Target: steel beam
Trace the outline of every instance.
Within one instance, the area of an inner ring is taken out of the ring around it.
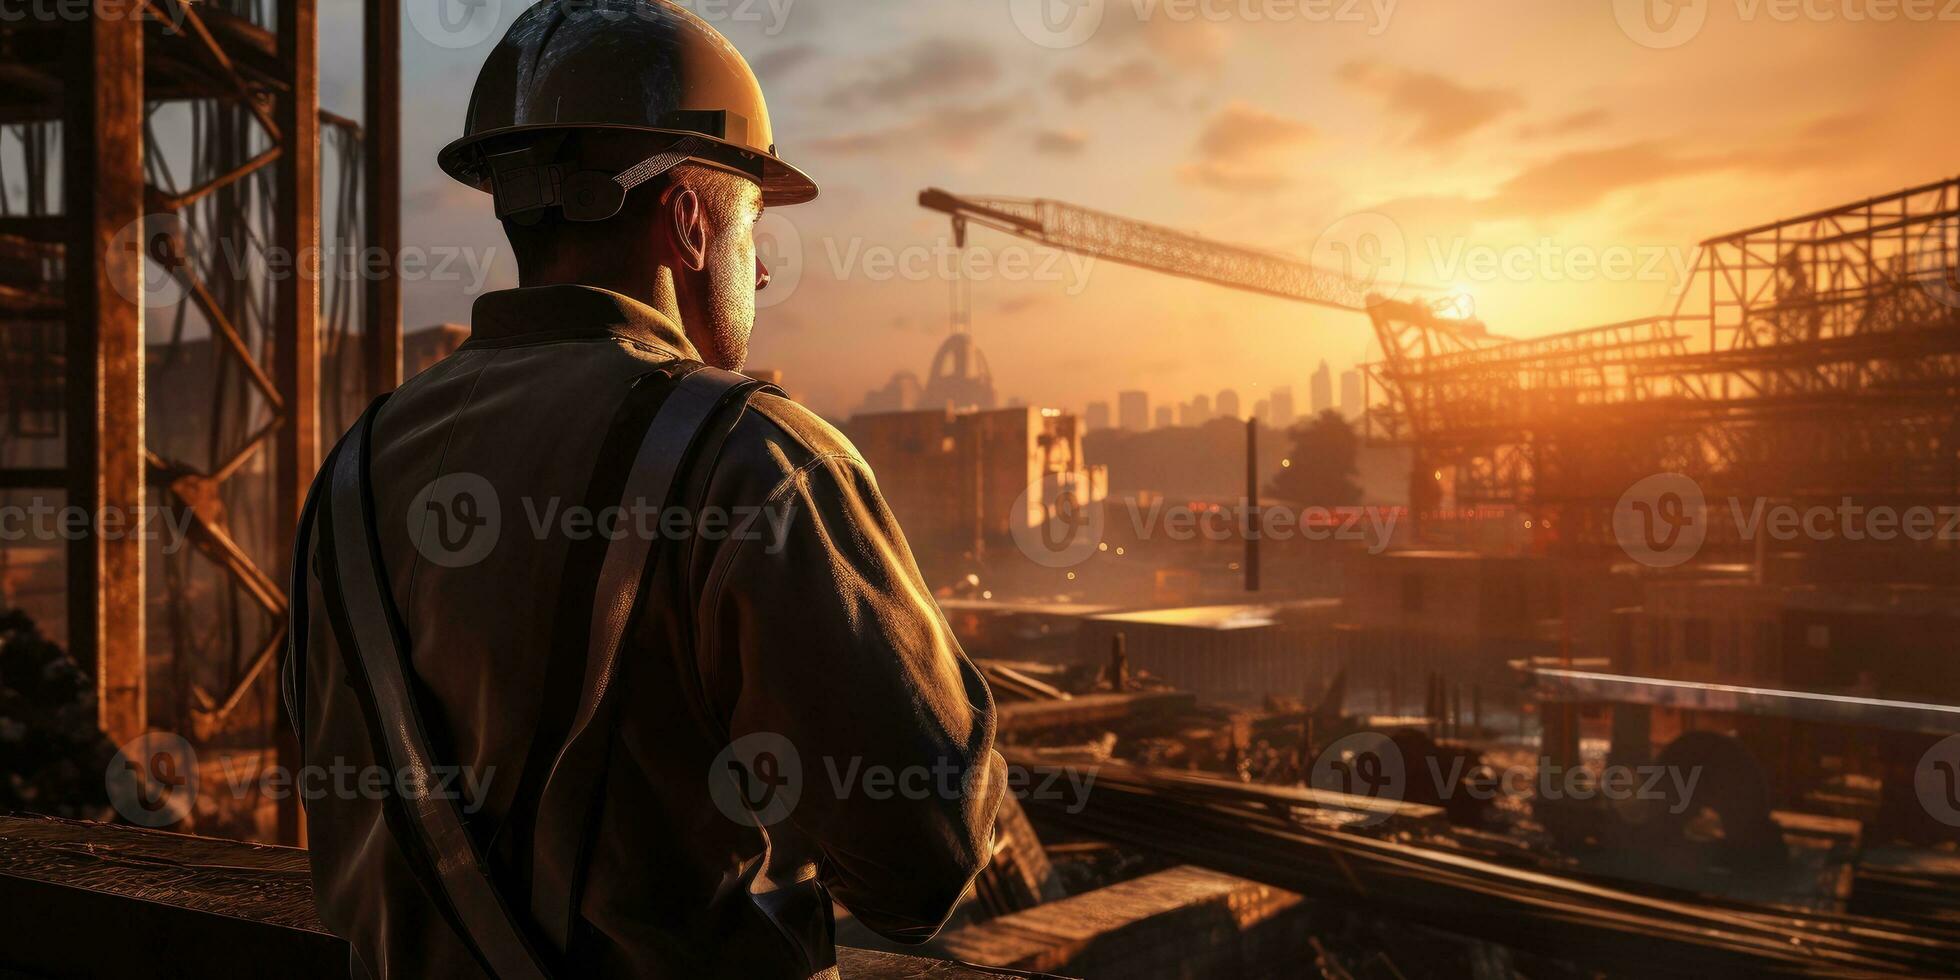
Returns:
[[[370,393],[377,395],[396,389],[402,381],[402,301],[398,259],[401,242],[400,132],[401,128],[401,6],[396,0],[368,0],[365,17],[364,208],[368,244],[386,258],[379,274],[368,262],[359,263],[364,280],[365,355]]]
[[[124,234],[144,218],[144,95],[142,22],[139,18],[94,16],[69,25],[65,66],[63,174],[67,239],[65,259],[66,319],[66,468],[68,501],[128,532],[145,503],[143,310],[142,235]],[[67,545],[68,641],[73,657],[96,674],[99,727],[118,745],[146,730],[145,637],[145,548],[141,533],[102,534],[107,525],[99,522],[96,530]]]
[[[317,0],[280,0],[277,6],[279,67],[284,88],[277,99],[274,113],[285,147],[275,175],[277,207],[273,245],[283,253],[286,274],[278,281],[274,306],[274,379],[285,399],[283,415],[286,421],[276,456],[274,541],[279,543],[281,580],[290,579],[290,549],[305,495],[320,462],[320,327],[319,293],[321,224],[319,172],[320,138],[318,99]],[[304,831],[297,802],[289,797],[279,805],[279,836],[283,843],[302,843]],[[295,772],[300,760],[285,723],[274,731],[279,762]]]

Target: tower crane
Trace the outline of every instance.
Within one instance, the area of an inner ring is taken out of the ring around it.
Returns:
[[[961,195],[934,188],[920,193],[920,206],[951,216],[956,247],[965,247],[969,226],[977,225],[1060,250],[1243,291],[1369,315],[1384,356],[1387,394],[1398,415],[1420,429],[1424,415],[1413,385],[1417,363],[1424,358],[1483,347],[1493,340],[1480,320],[1445,315],[1450,300],[1402,299],[1378,293],[1376,284],[1279,253],[1214,241],[1180,231],[1053,200]]]
[[[1402,299],[1380,293],[1376,284],[1279,253],[1214,241],[1188,233],[1053,200],[960,195],[934,188],[920,193],[919,205],[951,217],[956,247],[965,248],[969,226],[978,225],[1052,248],[1243,291],[1335,309],[1364,313],[1370,318],[1386,362],[1373,375],[1381,380],[1388,403],[1380,418],[1391,426],[1405,421],[1412,431],[1387,433],[1398,440],[1420,435],[1430,427],[1436,406],[1419,379],[1424,358],[1486,348],[1498,340],[1475,318],[1446,315],[1451,300]],[[1418,477],[1411,480],[1414,503],[1434,493],[1433,484]],[[1427,462],[1417,459],[1415,473],[1427,472]],[[1403,287],[1412,293],[1433,291]]]

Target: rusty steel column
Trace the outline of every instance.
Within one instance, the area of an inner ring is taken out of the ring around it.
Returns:
[[[401,5],[395,0],[368,0],[365,13],[364,142],[365,223],[368,247],[384,257],[381,263],[360,262],[363,274],[371,277],[364,282],[365,355],[370,394],[377,395],[394,390],[402,381],[402,305],[399,257],[402,230],[400,169],[401,91]]]
[[[286,91],[279,96],[274,114],[284,148],[276,170],[275,265],[285,262],[274,301],[274,380],[285,402],[285,429],[279,441],[275,490],[277,566],[282,580],[289,580],[291,546],[306,491],[318,467],[320,447],[319,279],[320,269],[320,127],[318,113],[317,0],[278,0],[278,61]],[[303,844],[302,818],[297,800],[290,795],[278,806],[278,832],[282,843]],[[274,732],[278,762],[289,771],[297,772],[299,752],[282,717]]]
[[[140,229],[129,231],[143,218],[143,43],[141,19],[125,16],[91,16],[68,27],[62,159],[67,234],[65,258],[66,428],[67,504],[97,516],[91,531],[67,545],[68,639],[73,656],[96,674],[99,726],[118,745],[147,729],[145,669],[145,548],[138,522],[145,502],[143,285]]]
[[[318,86],[316,0],[279,0],[278,50],[286,92],[278,98],[275,116],[284,146],[276,171],[275,267],[281,265],[274,310],[274,381],[285,401],[285,430],[280,440],[277,479],[278,526],[282,543],[290,541],[306,491],[318,465],[320,433],[319,397],[320,369],[319,317],[320,233]]]

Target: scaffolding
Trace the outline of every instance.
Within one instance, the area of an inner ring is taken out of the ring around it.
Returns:
[[[1693,277],[1672,314],[1415,360],[1388,359],[1365,368],[1371,392],[1366,434],[1375,442],[1409,444],[1448,473],[1457,504],[1513,506],[1562,530],[1559,540],[1583,546],[1610,540],[1610,510],[1626,489],[1650,473],[1676,472],[1691,476],[1711,495],[1832,503],[1851,495],[1868,504],[1945,505],[1960,497],[1960,179],[1933,183],[1709,239],[1700,246]]]
[[[288,550],[303,496],[321,457],[321,434],[400,381],[400,292],[393,265],[399,248],[399,6],[370,0],[365,9],[365,119],[359,123],[319,108],[317,0],[146,0],[78,18],[26,17],[0,28],[0,342],[8,418],[0,436],[0,493],[60,493],[68,507],[127,520],[166,506],[187,515],[191,550],[165,554],[142,534],[91,533],[64,543],[65,633],[71,653],[97,676],[99,725],[118,744],[162,723],[201,738],[278,741],[272,665],[286,637]],[[380,255],[379,276],[321,261],[321,255]],[[295,808],[283,808],[279,836],[297,839]]]

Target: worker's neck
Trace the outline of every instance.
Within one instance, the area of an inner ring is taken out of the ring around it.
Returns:
[[[624,295],[642,303],[659,313],[684,332],[687,328],[682,316],[675,275],[672,268],[662,265],[650,275],[642,269],[633,274],[609,270],[549,267],[535,270],[520,270],[520,286],[527,288],[555,285],[579,285],[604,289]]]

